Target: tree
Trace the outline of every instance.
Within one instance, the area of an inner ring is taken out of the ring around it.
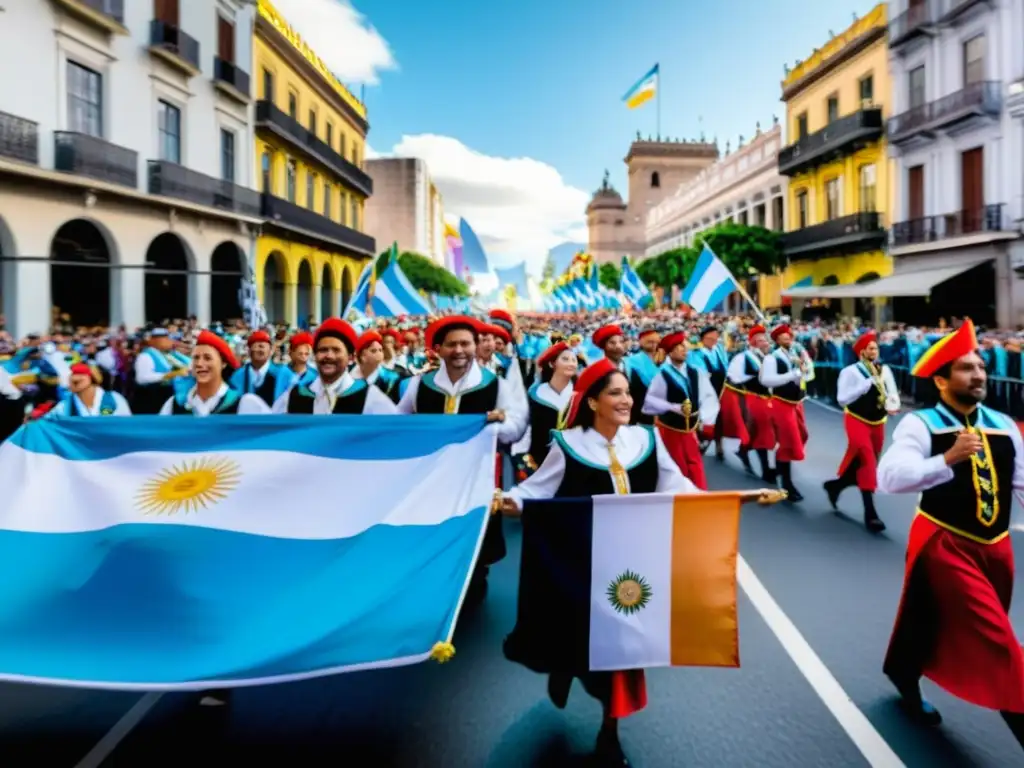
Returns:
[[[618,265],[612,262],[607,262],[600,265],[598,277],[600,284],[613,291],[618,291],[621,284],[621,271]]]
[[[556,276],[556,265],[554,256],[550,251],[544,263],[542,271],[542,280],[553,280]]]
[[[398,261],[400,268],[414,288],[424,293],[453,297],[469,296],[469,289],[466,283],[432,260],[418,253],[405,251],[399,254]],[[377,268],[378,277],[389,265],[389,252],[385,252],[380,258]]]

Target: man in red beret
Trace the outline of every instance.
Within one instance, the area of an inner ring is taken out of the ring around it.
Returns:
[[[774,468],[769,463],[769,452],[775,450],[776,442],[774,426],[771,419],[770,391],[760,383],[759,377],[763,361],[770,348],[766,329],[760,325],[754,325],[748,333],[747,350],[732,357],[727,372],[727,389],[736,394],[735,400],[730,396],[722,396],[720,418],[736,418],[734,413],[730,415],[730,409],[741,408],[747,413],[734,423],[739,433],[740,447],[737,456],[748,472],[753,473],[749,455],[749,450],[755,450],[760,460],[762,480],[774,485],[776,481]]]
[[[358,337],[355,351],[356,365],[352,370],[352,376],[357,379],[364,379],[369,386],[377,386],[396,406],[400,399],[400,385],[402,377],[392,370],[383,367],[384,348],[383,343],[383,336],[375,330],[368,330]]]
[[[737,393],[727,388],[727,374],[729,363],[729,357],[724,347],[720,342],[720,331],[715,325],[709,325],[702,328],[699,335],[700,344],[689,357],[691,365],[701,368],[708,374],[720,403],[719,417],[716,422],[713,438],[716,446],[716,460],[724,461],[723,438],[739,438],[742,443],[749,439],[743,422],[742,411]]]
[[[286,367],[291,375],[292,385],[310,386],[317,376],[316,370],[309,362],[312,355],[313,336],[308,331],[299,331],[291,336],[288,343],[288,351],[289,361]]]
[[[130,416],[132,413],[128,403],[120,393],[104,389],[101,385],[103,380],[102,373],[98,367],[83,363],[77,363],[70,366],[69,393],[63,398],[47,413],[47,417],[106,416]]]
[[[309,386],[295,386],[277,398],[273,407],[274,413],[329,415],[350,414],[384,415],[396,413],[395,404],[377,387],[368,385],[366,379],[356,379],[349,371],[350,364],[356,352],[358,336],[352,325],[339,318],[333,317],[325,320],[317,327],[313,340],[313,348],[318,376]]]
[[[834,509],[838,509],[838,497],[847,488],[857,485],[862,495],[865,525],[869,531],[879,533],[885,530],[885,525],[879,517],[874,504],[874,493],[877,487],[877,461],[883,449],[887,416],[899,412],[900,396],[891,370],[878,362],[879,348],[874,331],[867,331],[854,342],[853,349],[860,361],[841,370],[837,384],[837,401],[844,409],[844,426],[848,442],[847,449],[839,467],[837,478],[825,482],[824,488]]]
[[[782,324],[772,330],[771,337],[778,346],[773,352],[765,356],[759,378],[762,385],[771,390],[771,414],[778,446],[776,450],[776,471],[782,487],[787,492],[790,501],[799,502],[804,498],[794,485],[792,478],[792,463],[805,460],[804,447],[808,439],[803,403],[805,392],[805,363],[794,345],[794,339],[790,326]]]
[[[272,361],[273,346],[269,334],[261,329],[251,333],[247,339],[249,361],[233,373],[230,383],[232,387],[243,393],[257,395],[271,407],[279,398],[289,390],[294,382],[294,377],[287,366]]]
[[[165,402],[159,415],[188,415],[200,417],[227,415],[253,415],[270,414],[270,409],[262,399],[253,394],[242,393],[227,384],[232,374],[238,367],[238,361],[226,341],[212,332],[204,330],[199,333],[192,354],[191,373],[196,383],[190,390],[177,392]]]
[[[667,334],[660,342],[660,347],[668,356],[647,391],[643,412],[655,417],[655,423],[665,447],[684,475],[702,490],[708,489],[698,435],[712,434],[719,409],[718,399],[707,373],[699,368],[687,365],[688,340],[685,332]]]
[[[509,360],[508,366],[510,367],[514,364],[519,370],[519,378],[523,395],[534,382],[536,373],[534,362],[530,359],[521,355],[519,345],[522,340],[519,325],[514,315],[509,311],[496,307],[489,312],[489,318],[490,324],[503,329],[508,337],[505,348],[497,351]]]
[[[632,424],[653,425],[654,417],[643,410],[649,386],[659,374],[660,365],[664,357],[664,352],[661,347],[662,335],[654,328],[644,328],[636,335],[641,349],[626,357],[624,362],[626,373],[630,383],[630,391],[634,401],[634,407],[631,419]]]
[[[922,698],[919,682],[922,675],[963,701],[1000,712],[1020,744],[1024,745],[1024,654],[1009,617],[1015,570],[1009,523],[1015,495],[1024,491],[1024,441],[1012,417],[982,405],[987,395],[987,373],[971,320],[936,343],[919,359],[911,374],[932,380],[939,393],[938,405],[910,414],[900,421],[878,467],[878,481],[881,492],[921,494],[909,536],[903,593],[883,669],[901,695],[904,708],[918,721],[936,726],[942,720],[937,710]]]
[[[592,341],[594,345],[603,351],[606,358],[621,371],[626,375],[630,382],[630,393],[634,402],[634,410],[631,424],[641,423],[646,420],[643,415],[642,406],[647,394],[647,387],[655,372],[648,371],[649,378],[640,375],[639,371],[634,372],[627,356],[628,349],[624,331],[618,324],[606,324],[597,329],[592,336]]]

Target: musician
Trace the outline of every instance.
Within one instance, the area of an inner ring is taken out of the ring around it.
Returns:
[[[848,442],[847,450],[840,464],[837,478],[825,482],[824,487],[833,509],[838,509],[838,498],[845,488],[856,486],[860,489],[863,502],[865,527],[872,532],[879,533],[885,530],[885,525],[877,514],[874,503],[874,493],[877,487],[877,461],[883,449],[887,416],[897,413],[900,407],[900,396],[891,370],[878,362],[879,352],[876,333],[868,330],[855,341],[853,349],[860,362],[844,367],[838,376],[837,401],[844,408],[844,425]]]
[[[230,385],[241,392],[258,395],[269,407],[273,405],[277,400],[291,389],[294,377],[287,366],[271,360],[273,348],[269,334],[262,330],[256,330],[249,335],[246,342],[248,348],[249,360],[231,376]]]
[[[728,354],[720,341],[720,334],[717,327],[710,325],[701,329],[699,346],[687,357],[687,364],[692,367],[702,369],[707,373],[720,404],[719,414],[715,422],[714,438],[717,461],[724,461],[723,438],[738,438],[742,445],[749,442],[749,438],[744,421],[742,407],[742,393],[728,386],[727,375],[729,364]]]
[[[755,324],[748,333],[748,349],[732,358],[727,371],[728,388],[741,398],[746,414],[738,457],[748,472],[754,474],[749,458],[749,451],[754,449],[760,460],[762,480],[774,485],[776,481],[775,470],[770,464],[768,454],[775,449],[776,443],[775,431],[771,416],[770,390],[761,384],[759,377],[764,358],[770,347],[765,327]]]
[[[175,380],[181,377],[187,377],[190,373],[189,367],[184,365],[172,354],[173,342],[167,329],[162,327],[157,327],[150,330],[146,336],[144,349],[136,358],[134,363],[135,389],[132,406],[133,413],[140,415],[148,415],[157,414],[161,408],[175,393]]]
[[[803,501],[803,497],[796,488],[792,479],[792,462],[805,460],[804,447],[808,439],[803,402],[806,391],[805,379],[806,364],[793,345],[793,335],[789,326],[783,323],[772,330],[771,337],[778,347],[764,358],[759,377],[761,384],[771,390],[771,414],[778,444],[776,452],[776,473],[791,502]]]

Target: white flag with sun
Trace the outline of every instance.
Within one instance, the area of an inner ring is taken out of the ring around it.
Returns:
[[[449,656],[456,617],[486,528],[493,491],[494,431],[478,417],[444,416],[396,420],[378,416],[344,419],[292,416],[236,416],[207,418],[57,419],[29,423],[0,448],[0,679],[116,689],[173,690],[263,684]]]

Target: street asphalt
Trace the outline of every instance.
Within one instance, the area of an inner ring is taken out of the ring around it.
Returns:
[[[811,403],[806,407],[810,437],[807,460],[794,470],[794,479],[806,498],[801,504],[745,509],[741,533],[741,558],[740,631],[741,669],[667,669],[648,672],[649,707],[621,724],[622,743],[637,768],[705,767],[710,768],[832,768],[875,766],[1011,768],[1024,765],[1024,753],[996,714],[955,700],[926,682],[924,690],[946,719],[939,729],[920,728],[904,718],[881,668],[902,582],[904,551],[914,506],[913,497],[878,497],[878,508],[889,529],[882,535],[868,534],[860,523],[860,496],[851,488],[840,502],[848,516],[831,512],[820,483],[832,476],[845,447],[840,414]],[[585,766],[599,722],[599,706],[576,685],[564,712],[548,701],[544,679],[504,660],[500,644],[514,622],[519,544],[518,527],[508,524],[510,556],[492,570],[491,591],[482,607],[464,615],[455,638],[457,655],[451,662],[353,674],[293,684],[236,691],[232,708],[199,708],[194,695],[141,696],[11,685],[0,686],[0,763],[6,768],[143,768],[257,763],[300,767],[353,766],[428,768],[522,768],[526,766]],[[758,488],[731,456],[723,466],[708,458],[709,482],[713,489]],[[1020,635],[1023,615],[1015,609],[1012,617]]]

